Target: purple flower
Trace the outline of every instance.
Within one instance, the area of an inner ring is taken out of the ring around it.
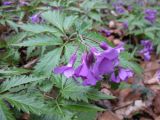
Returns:
[[[128,29],[128,25],[129,27],[128,22],[129,21],[124,21],[123,24],[124,29]]]
[[[118,14],[124,14],[126,11],[123,6],[116,6],[115,9]]]
[[[111,31],[110,31],[106,29],[99,30],[101,31],[99,32],[104,33],[106,37],[110,36],[111,35]]]
[[[106,50],[110,48],[111,47],[107,44],[105,43],[107,42],[102,42],[101,41],[100,46],[103,50]]]
[[[134,8],[130,5],[128,5],[127,9],[129,10],[127,11],[132,11],[133,9]]]
[[[96,57],[96,59],[95,63],[93,67],[93,70],[94,74],[98,75],[102,75],[110,73],[114,71],[114,67],[117,65],[118,61],[118,57],[119,53],[118,53],[117,49],[109,47],[104,41],[102,44],[101,42],[101,46],[104,50],[105,51],[101,52],[96,51],[98,50],[92,49],[92,51]]]
[[[125,50],[124,45],[126,45],[122,42],[117,46],[115,48],[117,51],[119,53]]]
[[[3,2],[3,5],[10,5],[14,3],[10,1],[5,1],[7,2]]]
[[[83,54],[81,62],[81,63],[74,71],[73,65],[74,65],[76,58],[76,54],[72,55],[68,64],[64,66],[58,67],[54,69],[54,73],[59,74],[64,74],[67,78],[72,77],[76,80],[77,78],[81,78],[83,80],[82,84],[85,86],[96,85],[97,81],[101,80],[104,74],[105,75],[110,74],[114,72],[116,66],[117,67],[119,63],[119,53],[124,50],[124,43],[120,44],[114,48],[110,47],[106,42],[102,42],[99,47],[103,48],[101,50],[97,50],[95,47],[91,48],[89,52]],[[124,75],[123,69],[119,72],[123,73],[123,77],[121,74],[120,79],[126,79],[127,76]],[[129,77],[129,71],[126,70],[125,73],[127,72],[127,73]]]
[[[87,55],[87,53],[84,53],[82,57],[82,63],[75,71],[75,76],[77,77],[81,77],[83,81],[83,85],[86,86],[91,85],[95,85],[98,80],[98,77],[95,76],[92,71],[92,67],[93,61],[91,60],[93,56],[91,55]]]
[[[144,13],[145,15],[145,17],[144,18],[151,23],[154,23],[156,20],[157,14],[157,10],[151,9],[145,9]]]
[[[135,0],[134,2],[139,6],[145,6],[145,1],[141,0]]]
[[[29,3],[25,1],[20,1],[20,5],[23,6],[29,5]]]
[[[114,72],[112,73],[111,77],[111,81],[118,83],[122,81],[126,81],[128,78],[133,77],[133,72],[129,69],[120,68],[118,75],[116,76]]]
[[[121,1],[117,1],[112,4],[112,5],[114,8],[116,12],[116,13],[121,14],[127,13],[126,12],[126,11],[124,7],[123,6],[125,5],[123,1],[119,0]]]
[[[143,48],[139,53],[143,55],[144,56],[144,60],[149,61],[151,59],[151,55],[150,55],[153,50],[153,45],[151,41],[149,40],[143,40],[142,39],[141,44],[143,47]]]
[[[42,19],[39,13],[35,14],[32,16],[30,18],[33,24],[34,23],[39,23],[43,20]]]
[[[160,68],[157,72],[158,80],[160,80]]]
[[[74,74],[74,70],[73,66],[76,60],[76,54],[73,54],[70,59],[68,64],[64,66],[58,67],[53,70],[55,74],[63,74],[68,78],[73,76]]]

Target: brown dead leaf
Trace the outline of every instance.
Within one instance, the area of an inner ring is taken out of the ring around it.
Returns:
[[[7,32],[8,28],[8,26],[0,25],[0,35],[5,32]]]
[[[103,88],[102,87],[101,92],[106,94],[107,95],[112,95],[111,91],[110,90],[106,88]]]
[[[153,109],[156,114],[160,114],[160,92],[159,90],[156,94],[156,95],[153,101],[153,105],[154,109]]]
[[[105,111],[105,112],[99,115],[98,120],[122,120],[116,116],[116,114],[111,111]]]
[[[125,107],[124,107],[121,109],[116,110],[115,112],[118,117],[122,119],[122,118],[126,117],[130,117],[131,116],[135,113],[146,108],[146,104],[141,100],[137,100],[133,103],[135,104],[130,104],[129,106]]]
[[[133,101],[137,100],[141,98],[141,93],[137,90],[138,91],[133,90],[135,91],[132,90],[134,89],[128,88],[121,90],[119,94],[119,98],[118,96],[119,100],[119,104],[121,104],[127,101]]]
[[[120,39],[114,39],[113,42],[114,45],[119,45],[121,43]]]
[[[144,70],[144,72],[156,71],[157,70],[160,68],[160,62],[159,64],[160,60],[154,60],[152,61],[146,62],[142,62],[141,65]]]
[[[108,100],[100,100],[96,102],[96,105],[103,107],[103,108],[111,110],[112,109],[112,105],[110,101]],[[103,88],[102,87],[101,92],[107,95],[112,95],[112,94],[109,89],[105,88]]]
[[[145,84],[150,84],[148,85],[153,84],[160,84],[159,76],[159,72],[156,72],[155,74],[151,79],[147,80],[144,81]]]
[[[152,120],[154,119],[146,118],[142,117],[142,118],[139,119],[141,120]]]
[[[29,120],[30,118],[30,114],[26,113],[25,113],[21,116],[20,120]]]
[[[159,116],[154,120],[160,120],[160,116]]]

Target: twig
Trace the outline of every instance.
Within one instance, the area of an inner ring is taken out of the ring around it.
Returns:
[[[134,101],[130,102],[125,104],[126,105],[119,106],[114,108],[113,111],[115,111],[126,107],[134,103]]]

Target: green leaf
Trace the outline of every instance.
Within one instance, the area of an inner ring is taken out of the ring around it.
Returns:
[[[88,15],[89,17],[97,21],[101,22],[101,17],[99,13],[97,12],[90,12]]]
[[[97,115],[97,111],[90,111],[88,112],[78,112],[77,117],[78,117],[77,120],[95,120],[95,119]]]
[[[120,65],[125,68],[129,68],[133,70],[135,72],[140,75],[143,71],[143,70],[140,66],[140,65],[135,62],[129,60],[126,58],[129,58],[129,56],[124,57],[126,56],[124,54],[120,54]]]
[[[63,26],[65,30],[69,30],[69,29],[74,23],[77,17],[75,16],[67,16],[69,17],[65,17],[64,23]]]
[[[114,44],[109,41],[103,36],[96,32],[88,32],[90,33],[86,33],[85,36],[91,40],[104,41],[108,43],[108,44],[112,46]]]
[[[9,109],[1,99],[0,102],[0,120],[16,120]]]
[[[59,30],[53,27],[47,26],[49,25],[35,24],[22,24],[24,25],[19,25],[20,28],[26,31],[28,31],[34,33],[39,33],[48,32],[56,34],[56,33],[59,34],[60,34]]]
[[[54,49],[54,50],[49,52],[42,57],[39,62],[35,67],[35,72],[38,73],[44,74],[48,76],[50,76],[54,67],[55,67],[59,64],[60,60],[61,53],[63,48],[56,48],[58,49]]]
[[[21,68],[14,68],[12,69],[5,70],[1,69],[0,72],[0,74],[7,75],[18,75],[30,72],[32,70],[29,70]]]
[[[44,79],[44,77],[40,77],[28,76],[22,75],[24,76],[15,76],[3,82],[0,87],[0,92],[4,92],[14,87],[18,87],[17,86],[29,83],[37,81]]]
[[[7,94],[9,95],[4,95],[3,98],[9,102],[12,106],[19,110],[21,110],[25,112],[30,113],[30,112],[33,113],[38,114],[38,115],[45,111],[44,108],[45,105],[44,104],[42,101],[40,101],[34,97],[26,95],[20,95],[12,94],[14,95],[10,94]]]
[[[22,32],[18,33],[19,34],[8,36],[10,37],[6,39],[8,40],[6,40],[8,45],[17,43],[22,41],[27,35],[27,33],[25,32]]]
[[[87,87],[85,87],[81,85],[75,84],[77,83],[73,80],[71,79],[67,79],[69,80],[65,79],[67,80],[66,83],[64,86],[64,88],[62,88],[60,92],[61,92],[62,96],[67,99],[69,99],[69,98],[75,101],[80,100],[78,101],[82,100],[87,102],[88,100],[86,93],[87,93],[89,88]]]
[[[11,45],[18,46],[49,46],[52,45],[50,46],[54,45],[58,45],[62,44],[62,40],[59,38],[58,38],[51,36],[35,36],[37,37],[30,38],[27,40],[21,43],[13,44]]]
[[[14,22],[10,20],[5,21],[9,24],[9,26],[13,28],[13,30],[14,28],[17,33],[18,31],[18,25]]]
[[[111,95],[107,95],[95,89],[92,89],[87,93],[88,97],[89,98],[93,100],[97,100],[106,99],[113,99],[117,98]]]
[[[160,54],[160,43],[157,47],[157,54]]]
[[[63,14],[58,11],[48,11],[43,13],[42,12],[42,17],[47,21],[56,27],[63,32],[64,32],[63,26],[64,18]]]
[[[124,89],[132,87],[131,86],[131,85],[125,82],[121,82],[119,86],[119,89]]]
[[[63,107],[69,110],[76,111],[84,112],[97,111],[102,111],[105,110],[101,108],[91,104],[81,103],[76,103],[78,104],[74,103],[76,104],[72,103],[74,104],[65,104]]]
[[[148,37],[150,37],[148,38],[154,40],[155,38],[155,37],[154,33],[150,32],[145,32],[145,35]]]

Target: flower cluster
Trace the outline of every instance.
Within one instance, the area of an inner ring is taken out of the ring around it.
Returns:
[[[2,5],[7,5],[5,6],[10,5],[14,3],[10,1],[6,1],[2,3],[4,4]]]
[[[156,21],[157,11],[158,10],[150,9],[145,9],[144,13],[145,15],[145,17],[144,18],[151,23],[154,23]]]
[[[133,72],[129,69],[125,69],[120,67],[119,70],[119,72],[117,76],[115,76],[115,73],[112,73],[111,78],[111,80],[117,83],[119,83],[119,82],[127,80],[128,78],[133,76]]]
[[[99,32],[103,34],[107,37],[111,35],[111,31],[110,31],[106,29],[101,29],[103,30],[99,30],[101,31]]]
[[[150,55],[153,50],[153,43],[149,40],[143,40],[142,39],[141,44],[143,47],[144,48],[140,51],[140,55],[141,53],[144,57],[144,60],[149,61],[151,59],[151,55]]]
[[[120,14],[124,14],[126,11],[124,7],[122,6],[125,5],[121,2],[115,2],[117,3],[113,3],[112,5],[114,8],[116,12],[116,13]]]
[[[30,4],[24,0],[19,0],[19,5],[22,6],[26,6]],[[10,5],[14,4],[14,2],[10,1],[7,1],[3,2],[3,5],[7,6]]]
[[[133,8],[131,5],[124,4],[126,3],[122,0],[119,0],[115,2],[111,5],[114,7],[114,8],[116,12],[116,13],[120,14],[124,14],[128,12],[126,11],[130,12],[134,9]]]
[[[72,77],[75,79],[77,78],[81,78],[83,81],[82,85],[83,84],[85,86],[91,85],[95,85],[97,82],[98,81],[102,79],[104,75],[111,75],[111,80],[114,82],[118,83],[122,81],[126,80],[133,75],[132,71],[128,69],[126,69],[119,67],[119,53],[124,50],[123,45],[122,43],[114,48],[110,47],[106,42],[102,42],[101,44],[100,42],[100,47],[102,50],[100,51],[93,47],[92,48],[91,47],[89,52],[85,52],[82,56],[81,64],[75,69],[73,67],[76,60],[76,54],[73,54],[70,59],[68,64],[64,66],[58,67],[53,70],[55,74],[64,74],[67,78]],[[116,67],[120,69],[118,76],[115,76],[114,72]]]

